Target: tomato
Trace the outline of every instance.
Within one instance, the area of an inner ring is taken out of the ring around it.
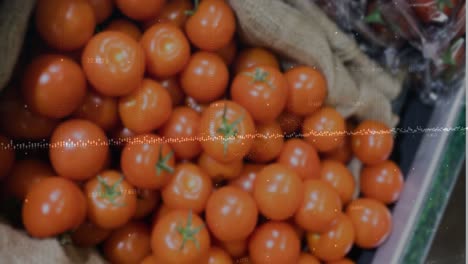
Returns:
[[[257,204],[259,210],[266,218],[274,220],[285,220],[294,215],[303,200],[303,191],[301,178],[292,170],[284,165],[275,163],[266,166],[259,172],[255,180],[253,190],[253,196]]]
[[[161,134],[168,142],[174,151],[176,157],[180,159],[187,159],[189,160],[198,156],[202,151],[200,143],[198,139],[198,132],[200,119],[200,115],[194,110],[188,107],[176,107],[161,130]]]
[[[175,75],[184,69],[190,58],[190,44],[182,31],[176,26],[170,23],[157,23],[144,32],[140,42],[145,52],[147,70],[153,77],[167,77]]]
[[[210,105],[208,104],[203,104],[198,102],[193,98],[189,96],[187,96],[184,101],[185,105],[189,107],[199,113],[201,113]]]
[[[88,92],[83,102],[74,113],[74,117],[91,121],[106,131],[110,131],[118,126],[119,122],[118,107],[117,99],[112,97],[102,95],[92,90],[88,90]]]
[[[192,12],[193,14],[187,19],[185,26],[186,33],[192,44],[203,50],[210,51],[215,51],[229,44],[235,34],[236,24],[235,16],[229,4],[222,0],[203,0]]]
[[[320,233],[326,232],[328,230],[335,224],[341,211],[342,205],[339,195],[330,184],[322,180],[310,179],[303,182],[304,198],[295,215],[295,220],[298,225],[307,231],[311,232]]]
[[[256,133],[254,141],[247,158],[257,163],[265,163],[277,158],[279,156],[284,144],[284,139],[282,131],[280,125],[276,122],[270,122],[272,123],[258,124],[256,127]]]
[[[222,241],[232,241],[246,239],[253,231],[257,223],[258,215],[258,210],[254,199],[246,192],[236,187],[230,186],[225,186],[213,192],[208,200],[205,213],[207,224],[212,234],[218,239]]]
[[[87,221],[82,224],[75,230],[71,233],[71,237],[73,244],[78,247],[92,247],[97,245],[105,240],[110,236],[111,230],[103,229],[99,227],[88,221]]]
[[[127,35],[136,41],[139,41],[142,35],[142,33],[140,29],[132,22],[128,20],[124,19],[115,19],[110,22],[105,29],[107,31],[115,31],[123,33]]]
[[[291,113],[304,116],[311,114],[321,107],[325,100],[327,95],[327,83],[325,77],[319,71],[307,66],[299,66],[287,71],[284,75],[288,83],[288,92],[286,110]]]
[[[360,190],[364,197],[373,198],[386,204],[391,204],[397,201],[402,190],[404,182],[402,173],[398,165],[391,161],[387,160],[376,165],[364,167],[361,172],[360,183]]]
[[[360,123],[353,133],[351,145],[354,155],[366,165],[374,165],[388,159],[392,151],[394,142],[390,128],[384,124],[377,121],[367,120]]]
[[[11,169],[11,173],[5,178],[4,185],[7,192],[15,197],[20,200],[23,200],[34,185],[46,178],[53,176],[55,176],[55,173],[50,165],[42,161],[33,159],[28,159],[26,160],[20,160],[16,161]]]
[[[197,215],[187,210],[174,210],[161,217],[154,227],[151,236],[151,243],[153,252],[157,255],[161,262],[169,264],[176,263],[180,264],[191,263],[195,263],[203,258],[207,254],[210,247],[210,237],[202,219]]]
[[[264,165],[254,164],[245,164],[243,167],[242,171],[240,173],[237,177],[230,181],[230,185],[238,187],[249,193],[253,192],[254,183],[256,178],[259,173],[264,167]]]
[[[159,80],[159,82],[169,93],[171,97],[171,100],[173,107],[181,105],[184,103],[185,95],[181,87],[180,86],[178,78],[174,77],[171,77]]]
[[[258,227],[252,235],[249,244],[249,256],[253,263],[260,264],[274,264],[297,263],[300,253],[300,241],[291,225],[283,222],[270,221]]]
[[[349,203],[353,197],[355,191],[356,185],[355,180],[350,170],[340,162],[332,160],[323,160],[321,164],[320,179],[329,183],[330,183],[337,192],[339,194],[342,204],[345,205]]]
[[[280,125],[283,132],[282,133],[287,135],[292,134],[300,129],[302,125],[303,119],[303,117],[293,114],[286,112],[282,112],[277,119],[277,121]]]
[[[159,263],[157,257],[153,255],[148,255],[150,256],[145,257],[140,264],[157,264]]]
[[[345,135],[343,142],[336,148],[330,151],[322,153],[324,158],[326,159],[335,160],[340,162],[344,164],[346,164],[351,161],[353,155],[351,147],[351,136],[347,135]]]
[[[188,18],[186,11],[193,9],[192,0],[171,0],[166,3],[162,8],[158,15],[154,18],[144,22],[144,27],[145,29],[157,23],[163,23],[168,22],[172,23],[183,30],[185,23]]]
[[[342,258],[344,259],[339,259],[341,260],[327,262],[327,264],[355,264],[355,262],[347,258]]]
[[[338,148],[343,143],[346,133],[346,126],[344,118],[334,109],[330,107],[323,107],[304,119],[302,130],[303,135],[306,141],[316,148],[320,152],[326,152]]]
[[[164,203],[162,203],[158,209],[154,212],[152,219],[152,224],[153,228],[154,226],[163,216],[172,211],[174,211],[175,210],[170,208]]]
[[[311,251],[313,255],[324,261],[329,261],[338,260],[344,257],[350,250],[354,242],[355,234],[353,225],[349,217],[345,214],[341,214],[333,227],[324,233],[320,234],[314,233],[307,233],[307,240],[308,246]]]
[[[159,13],[166,1],[167,0],[114,0],[117,6],[124,15],[132,19],[137,20],[143,21],[155,17]]]
[[[198,159],[198,164],[211,178],[215,182],[220,182],[223,180],[228,180],[237,178],[240,174],[242,170],[243,166],[243,160],[236,160],[229,162],[220,162],[216,160],[210,156],[203,152]]]
[[[82,66],[88,80],[97,91],[108,96],[122,96],[130,93],[139,86],[143,78],[145,70],[145,55],[142,47],[133,39],[124,33],[112,31],[104,31],[95,35],[89,40],[82,54]]]
[[[200,264],[232,264],[234,263],[230,255],[222,249],[218,247],[212,246],[209,250],[206,257],[203,258],[203,261],[200,261]]]
[[[205,208],[208,199],[213,189],[210,177],[197,166],[191,163],[182,163],[177,166],[173,175],[170,181],[162,190],[162,197],[167,207],[174,209],[184,209],[191,210],[195,213],[201,213]]]
[[[151,240],[149,228],[144,224],[140,222],[130,222],[122,227],[113,231],[108,239],[104,243],[103,249],[106,259],[115,264],[122,263],[140,263],[147,255],[151,253]]]
[[[127,143],[121,154],[121,167],[128,182],[138,188],[151,189],[159,189],[169,182],[170,176],[174,171],[175,160],[173,156],[173,152],[167,143],[163,143],[161,138],[159,136],[152,134],[144,134],[131,138],[129,143]]]
[[[136,192],[137,196],[136,211],[133,217],[133,219],[141,219],[151,214],[158,206],[160,202],[160,197],[159,192],[158,192],[154,190],[142,189],[137,189]]]
[[[234,258],[238,258],[244,256],[247,252],[248,242],[247,238],[242,240],[232,241],[217,241],[216,245],[218,245],[226,251],[230,256]]]
[[[275,55],[270,51],[266,49],[262,48],[249,48],[241,51],[237,57],[235,61],[233,66],[234,74],[238,74],[251,68],[261,66],[269,66],[275,68],[279,70],[280,68],[279,62]]]
[[[95,177],[87,181],[85,185],[85,193],[87,194],[88,214],[88,219],[99,227],[107,229],[112,229],[122,226],[130,220],[135,215],[137,204],[137,199],[136,190],[125,180],[123,175],[120,172],[112,170],[108,170],[100,173]]]
[[[451,15],[457,5],[458,0],[411,0],[410,4],[413,10],[420,20],[425,23],[435,22],[440,23],[447,22]]]
[[[58,55],[43,55],[34,59],[27,67],[23,78],[22,87],[22,93],[27,105],[32,111],[44,116],[52,118],[62,118],[68,116],[79,107],[86,95],[86,81],[85,76],[79,65],[70,59],[66,57]]]
[[[172,105],[170,96],[167,90],[158,83],[150,79],[144,79],[138,88],[129,94],[119,99],[119,115],[124,126],[137,133],[148,133],[161,127],[170,117],[172,110]]]
[[[312,255],[308,253],[301,253],[299,257],[299,259],[297,264],[320,264],[320,262],[317,258]]]
[[[61,123],[54,131],[50,141],[49,156],[52,165],[55,170],[60,176],[74,180],[86,180],[96,175],[103,167],[107,158],[109,150],[107,138],[103,130],[93,123],[85,120],[75,119],[71,119]]]
[[[88,0],[42,0],[37,3],[35,11],[35,23],[37,31],[45,42],[51,47],[59,50],[68,51],[77,49],[85,45],[93,34],[96,25],[96,21],[93,9]]]
[[[113,0],[87,0],[90,4],[93,9],[95,17],[97,24],[99,24],[103,22],[108,19],[111,15],[113,11],[114,5]]]
[[[201,51],[192,55],[189,62],[181,74],[180,79],[183,91],[198,102],[203,103],[209,103],[221,97],[225,92],[227,88],[229,79],[229,74],[228,69],[221,57],[214,53]]]
[[[49,177],[32,186],[23,202],[22,215],[23,223],[27,232],[32,236],[38,238],[43,238],[55,236],[78,227],[85,220],[86,214],[86,204],[84,195],[78,187],[72,181],[58,177]]]
[[[15,161],[15,154],[14,147],[11,141],[7,138],[1,135],[0,136],[0,160],[2,161],[0,164],[0,179],[1,179],[8,175],[8,174],[12,168]]]
[[[298,176],[303,180],[308,179],[318,179],[320,176],[320,160],[316,150],[302,139],[295,138],[286,141],[278,158],[278,163],[285,165],[289,168],[295,171]]]
[[[229,44],[217,50],[216,53],[222,58],[226,65],[228,65],[228,66],[232,64],[236,56],[237,50],[237,44],[235,40],[233,39]]]
[[[226,100],[213,102],[202,114],[199,127],[199,134],[203,150],[210,156],[221,162],[230,162],[242,159],[249,151],[252,145],[253,141],[252,135],[254,134],[255,125],[249,113],[245,108],[234,102]]]
[[[368,249],[375,248],[382,244],[386,240],[390,233],[392,228],[392,220],[390,211],[384,204],[375,200],[367,198],[360,198],[351,202],[346,209],[346,213],[350,218],[353,224],[355,232],[355,244],[362,248]]]
[[[286,105],[288,91],[286,79],[280,71],[274,68],[267,66],[258,66],[239,73],[234,79],[231,86],[231,94],[232,100],[244,107],[250,112],[254,120],[265,123],[273,121],[279,116],[284,109]]]

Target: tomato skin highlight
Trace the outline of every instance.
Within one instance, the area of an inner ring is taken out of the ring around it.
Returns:
[[[323,160],[321,165],[320,178],[324,181],[330,183],[339,195],[343,205],[348,204],[352,200],[355,190],[356,185],[354,177],[349,169],[339,162],[331,160]]]
[[[277,161],[278,163],[286,165],[289,168],[295,171],[300,178],[304,180],[309,179],[316,179],[320,178],[320,160],[316,150],[311,145],[307,144],[304,140],[295,138],[286,141],[280,154]]]
[[[361,172],[360,185],[360,190],[364,197],[372,198],[382,202],[385,204],[391,204],[397,201],[403,188],[404,182],[402,173],[399,167],[392,161],[388,160],[376,165],[364,167]]]
[[[245,164],[242,169],[238,177],[235,178],[230,181],[229,184],[230,185],[241,188],[243,190],[249,193],[252,193],[253,191],[255,180],[260,171],[264,168],[264,165],[258,164]]]

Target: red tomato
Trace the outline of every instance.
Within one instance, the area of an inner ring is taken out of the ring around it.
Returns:
[[[249,153],[247,156],[248,159],[257,163],[263,163],[268,162],[275,159],[279,156],[284,144],[284,137],[280,125],[276,122],[270,122],[272,123],[258,124],[256,127],[256,133],[254,141]]]
[[[345,137],[342,143],[336,148],[330,151],[321,153],[325,159],[334,160],[338,161],[344,164],[346,164],[351,160],[353,155],[351,147],[351,136],[347,135],[345,135]]]
[[[103,229],[97,226],[90,222],[87,221],[82,224],[75,230],[71,233],[71,237],[73,244],[78,247],[91,247],[95,246],[99,244],[108,238],[112,230]]]
[[[279,116],[284,109],[286,105],[288,91],[286,79],[280,71],[272,67],[266,66],[258,66],[239,73],[234,79],[231,86],[231,94],[232,100],[244,107],[250,112],[254,120],[265,123],[273,121]]]
[[[154,18],[149,20],[144,23],[144,28],[146,29],[157,23],[163,23],[168,22],[172,23],[182,29],[185,27],[185,23],[188,18],[186,11],[193,9],[192,0],[171,0],[166,3],[162,8],[158,15]]]
[[[280,68],[279,62],[275,55],[270,51],[263,48],[249,48],[241,51],[237,57],[235,61],[233,66],[234,74],[238,74],[251,68],[261,66],[269,66],[275,68],[279,70]]]
[[[438,23],[443,23],[447,21],[450,17],[454,9],[457,5],[458,0],[411,0],[410,3],[412,8],[421,21],[425,23],[435,22]]]
[[[254,230],[257,223],[258,215],[258,210],[254,199],[246,192],[236,187],[230,186],[225,186],[213,192],[208,201],[205,211],[205,215],[208,227],[213,235],[218,239],[222,241],[236,241],[246,239]]]
[[[348,216],[342,213],[338,218],[338,219],[335,225],[330,229],[324,233],[320,234],[314,233],[307,233],[307,240],[308,246],[311,251],[313,255],[324,261],[331,261],[338,260],[344,257],[350,250],[354,242],[355,234],[353,224]]]
[[[197,215],[187,210],[173,210],[160,218],[154,227],[152,232],[151,239],[152,250],[157,254],[161,262],[169,264],[181,264],[196,263],[204,257],[208,253],[210,246],[210,237],[202,219]]]
[[[123,19],[115,19],[110,22],[105,29],[107,31],[115,31],[123,33],[127,35],[136,41],[139,41],[142,35],[142,33],[140,29],[134,23],[129,20]]]
[[[127,181],[136,187],[147,189],[159,189],[169,182],[170,176],[174,170],[175,160],[173,156],[173,152],[168,144],[163,142],[159,136],[152,134],[144,134],[132,138],[129,143],[127,143],[121,154],[121,167],[125,176]]]
[[[260,264],[274,264],[297,263],[300,255],[300,242],[292,226],[284,222],[280,222],[270,221],[257,228],[250,239],[249,246],[249,257],[253,263]]]
[[[88,80],[97,91],[108,96],[120,96],[128,94],[138,87],[142,81],[145,69],[145,55],[142,47],[133,39],[124,33],[112,31],[104,31],[93,36],[84,49],[82,56],[82,66]]]
[[[161,204],[161,205],[155,212],[152,219],[152,226],[154,227],[155,225],[159,220],[160,219],[167,214],[172,211],[174,211],[174,210],[170,208],[164,203]]]
[[[156,190],[140,189],[136,189],[137,197],[136,211],[133,217],[133,219],[141,219],[149,215],[157,208],[160,203],[160,197],[159,192],[155,191]]]
[[[145,257],[140,264],[157,264],[159,263],[157,257],[153,255],[148,255],[150,256]]]
[[[7,138],[1,135],[0,136],[0,160],[2,161],[0,164],[0,179],[1,179],[8,175],[8,174],[12,168],[15,160],[15,154],[14,147],[11,141]]]
[[[284,134],[288,135],[293,133],[297,131],[301,128],[303,120],[303,117],[293,114],[286,112],[282,112],[278,118],[277,119],[278,123],[279,123]]]
[[[254,164],[244,164],[243,168],[238,177],[230,181],[230,185],[238,187],[249,193],[253,193],[254,182],[258,174],[264,167],[264,165]]]
[[[297,264],[320,264],[320,262],[317,258],[312,255],[308,253],[301,253]]]
[[[214,53],[201,51],[192,55],[187,65],[183,71],[180,78],[182,88],[187,95],[193,98],[198,102],[203,103],[209,103],[221,97],[225,93],[229,79],[229,74],[228,69],[221,57]]]
[[[144,224],[140,222],[131,222],[120,228],[115,230],[114,230],[104,244],[103,249],[106,259],[115,264],[124,263],[140,263],[147,255],[151,253],[151,246],[150,244],[151,240],[149,228]]]
[[[210,177],[197,166],[191,163],[182,163],[177,166],[173,175],[170,181],[162,190],[162,197],[166,206],[172,209],[184,209],[191,210],[195,213],[201,213],[205,208],[208,199],[213,189]]]
[[[173,107],[181,105],[184,103],[185,95],[179,83],[179,82],[178,78],[174,77],[170,77],[168,78],[159,80],[159,82],[169,93],[171,97],[171,100]]]
[[[243,240],[233,241],[217,241],[217,245],[218,245],[226,251],[230,256],[234,258],[238,258],[244,256],[247,252],[248,242],[247,238]]]
[[[198,159],[198,164],[211,178],[215,182],[220,182],[223,180],[229,180],[237,178],[240,174],[242,170],[243,166],[243,160],[236,160],[229,162],[220,162],[214,159],[205,153],[203,152]]]
[[[33,237],[40,238],[52,237],[73,229],[78,227],[85,220],[86,214],[86,203],[85,198],[81,190],[72,181],[58,177],[49,177],[32,186],[23,203],[22,214],[23,223],[27,232]]]
[[[394,142],[390,128],[384,124],[377,121],[368,120],[362,122],[354,131],[352,137],[352,149],[357,158],[367,165],[374,165],[388,159],[392,151]]]
[[[235,160],[241,160],[249,151],[253,143],[254,123],[249,113],[245,108],[234,102],[226,100],[213,102],[202,114],[199,129],[200,138],[203,150],[210,156],[221,162],[231,162]]]
[[[303,66],[299,66],[287,71],[284,75],[288,83],[288,89],[287,104],[286,108],[288,112],[302,116],[309,115],[321,107],[324,102],[327,95],[327,83],[325,77],[317,70],[310,67]]]
[[[124,15],[132,19],[137,20],[143,21],[155,17],[160,11],[165,4],[166,0],[114,0],[117,6]]]
[[[200,116],[196,111],[188,107],[176,107],[161,130],[161,134],[168,142],[174,151],[176,157],[180,159],[192,159],[198,156],[202,151],[200,143],[198,139]]]
[[[294,138],[286,141],[280,154],[278,158],[278,163],[286,165],[290,169],[294,170],[299,177],[304,180],[309,179],[318,179],[320,176],[320,160],[318,155],[315,149],[311,146],[301,139]]]
[[[343,143],[346,133],[346,126],[344,118],[334,109],[330,107],[324,107],[314,112],[314,113],[304,119],[302,131],[305,140],[315,147],[319,152],[326,152],[337,148]]]
[[[311,232],[320,233],[326,232],[328,230],[335,224],[341,211],[342,205],[340,198],[338,194],[329,183],[322,181],[323,180],[310,179],[303,182],[304,194],[304,198],[295,215],[295,220],[298,225],[307,231]]]
[[[217,50],[216,53],[222,58],[226,65],[228,65],[228,66],[232,64],[236,56],[237,50],[237,44],[235,40],[233,39],[229,44]]]
[[[46,43],[53,48],[65,51],[75,50],[83,46],[92,37],[96,25],[96,21],[93,8],[87,0],[42,0],[37,2],[35,13],[35,22],[37,31]]]
[[[342,204],[345,205],[349,203],[353,197],[355,190],[356,184],[353,176],[350,170],[340,162],[331,160],[323,160],[321,164],[320,178],[324,181],[330,183],[337,192],[339,194]]]
[[[360,184],[360,190],[364,197],[373,198],[386,204],[391,204],[397,201],[402,190],[404,182],[402,173],[398,165],[391,161],[388,160],[376,165],[366,167],[361,171]]]
[[[78,108],[75,112],[73,116],[77,118],[84,119],[91,121],[106,131],[110,131],[115,128],[116,128],[119,123],[118,106],[116,98],[111,97],[102,95],[92,90],[88,90],[88,92],[82,104]]]
[[[223,0],[204,0],[197,6],[195,6],[193,13],[186,22],[185,27],[186,33],[191,42],[200,49],[208,51],[215,51],[227,45],[232,39],[234,35],[236,27],[236,22],[234,14],[230,6]]]
[[[158,83],[150,79],[144,79],[138,88],[129,94],[119,99],[119,115],[124,126],[137,133],[148,133],[161,127],[169,118],[172,112],[172,105],[170,96],[167,90]]]
[[[114,5],[113,0],[87,0],[90,4],[93,9],[97,24],[99,24],[103,22],[108,19],[111,15],[113,11]]]
[[[255,180],[253,190],[253,196],[257,204],[260,213],[269,219],[274,220],[285,220],[294,215],[303,200],[303,195],[302,180],[294,171],[282,164],[275,163],[266,166],[259,172]]]
[[[93,123],[85,120],[75,119],[71,119],[61,123],[54,131],[50,141],[49,156],[53,167],[60,176],[74,180],[86,180],[96,175],[103,167],[107,158],[109,150],[107,138],[103,130]]]
[[[206,257],[199,263],[202,264],[232,264],[234,263],[230,255],[224,250],[218,247],[216,247],[212,246],[209,250]]]
[[[346,213],[350,218],[353,224],[355,232],[355,244],[362,248],[368,249],[375,248],[382,244],[386,240],[390,233],[392,228],[392,220],[390,211],[384,204],[375,200],[367,198],[361,198],[353,201],[349,204],[346,210]]]
[[[172,76],[182,71],[188,62],[190,57],[190,46],[188,41],[183,32],[176,26],[170,23],[158,23],[146,30],[141,38],[140,42],[145,52],[146,58],[146,64],[147,70],[153,77],[167,77]]]
[[[86,94],[86,81],[85,76],[79,65],[70,59],[66,57],[58,55],[43,55],[34,59],[27,67],[23,78],[22,87],[22,93],[27,105],[32,111],[50,118],[62,118],[69,115],[78,108],[84,99]]]
[[[339,259],[341,260],[327,262],[327,264],[355,264],[355,262],[347,258],[342,258],[344,259]]]

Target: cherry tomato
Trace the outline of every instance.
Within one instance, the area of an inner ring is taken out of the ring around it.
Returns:
[[[71,119],[61,123],[54,131],[50,141],[49,156],[52,165],[55,170],[60,176],[74,180],[86,180],[96,175],[99,170],[103,168],[107,158],[109,150],[107,138],[103,130],[93,123],[85,120],[77,119]]]
[[[192,0],[171,0],[166,3],[162,8],[158,15],[153,19],[148,20],[144,24],[145,29],[157,23],[163,23],[168,22],[172,23],[183,30],[185,23],[188,18],[186,11],[193,9]]]
[[[243,166],[243,160],[236,160],[229,162],[220,162],[216,160],[210,156],[203,152],[198,159],[198,164],[209,176],[215,183],[220,182],[223,180],[228,180],[237,178],[240,174],[242,170]]]
[[[348,216],[342,213],[333,227],[324,233],[320,234],[316,233],[307,233],[307,239],[308,247],[315,256],[324,261],[331,261],[338,260],[344,257],[350,250],[354,242],[355,237],[353,224]]]
[[[142,35],[142,33],[140,29],[132,22],[128,20],[124,19],[115,19],[117,20],[112,20],[107,26],[105,29],[107,31],[115,31],[123,33],[127,35],[136,41],[139,41]]]
[[[234,79],[231,86],[231,94],[232,100],[244,107],[250,112],[254,120],[265,123],[273,121],[279,116],[284,109],[286,105],[288,91],[286,79],[280,71],[274,68],[267,66],[258,66],[239,73]]]
[[[200,143],[198,139],[198,132],[200,119],[200,115],[194,110],[188,107],[176,107],[161,130],[161,134],[168,142],[174,151],[176,157],[180,159],[187,159],[189,160],[198,156],[202,151]]]
[[[108,19],[111,15],[113,11],[114,5],[113,0],[87,0],[90,4],[93,9],[95,17],[97,24],[99,24],[103,22]]]
[[[336,110],[330,107],[324,107],[314,112],[311,116],[306,117],[303,123],[302,132],[305,140],[315,147],[320,152],[327,152],[339,147],[343,143],[346,130],[345,120]]]
[[[261,66],[269,66],[275,68],[279,70],[280,68],[279,62],[275,55],[270,51],[263,48],[249,48],[241,51],[237,57],[234,63],[233,68],[236,75],[251,68]]]
[[[137,196],[136,211],[133,217],[133,219],[141,219],[151,214],[158,206],[160,202],[160,197],[159,192],[155,191],[156,190],[141,189],[137,189],[136,192]]]
[[[99,227],[88,221],[87,221],[82,224],[75,230],[71,233],[71,237],[73,244],[78,247],[92,247],[97,245],[105,240],[110,236],[111,230],[103,229]]]
[[[145,257],[140,264],[157,264],[159,263],[157,257],[153,255],[148,255],[150,256]]]
[[[106,131],[110,131],[118,126],[119,123],[118,106],[116,98],[111,97],[102,95],[92,90],[88,90],[88,92],[82,104],[78,108],[75,112],[73,116],[77,118],[84,119],[91,121]]]
[[[12,168],[15,160],[15,154],[14,147],[11,141],[7,138],[1,135],[0,136],[0,160],[2,161],[0,164],[0,179],[1,179],[8,175],[8,174]]]
[[[327,83],[325,78],[319,71],[307,66],[299,66],[287,71],[284,75],[288,83],[288,89],[287,104],[286,108],[288,112],[299,115],[305,116],[311,114],[322,106],[327,95]]]
[[[111,96],[122,96],[128,94],[138,87],[142,81],[145,70],[145,55],[142,47],[133,39],[124,33],[112,31],[104,31],[93,36],[84,49],[82,56],[82,66],[88,80],[97,91],[104,95]]]
[[[344,164],[346,164],[351,160],[353,155],[351,147],[351,136],[347,135],[346,135],[342,143],[336,148],[330,151],[321,153],[325,159],[334,160],[338,161]]]
[[[43,238],[55,236],[78,227],[85,220],[86,214],[86,203],[84,195],[78,187],[72,181],[58,177],[49,177],[32,186],[23,203],[22,214],[23,223],[27,232],[32,236],[38,238]]]
[[[42,0],[37,3],[35,13],[35,23],[37,31],[46,43],[53,48],[65,51],[75,50],[83,46],[92,37],[96,25],[96,21],[93,8],[87,0]]]
[[[238,177],[230,181],[230,185],[238,187],[249,193],[253,192],[254,183],[256,178],[258,174],[264,167],[264,165],[254,164],[244,164],[243,168]]]
[[[320,178],[324,181],[328,182],[336,190],[340,197],[342,204],[345,205],[349,203],[353,197],[355,190],[355,186],[356,186],[354,178],[350,170],[340,162],[331,160],[323,160],[321,164]]]
[[[218,239],[222,241],[232,241],[245,239],[253,232],[257,222],[258,216],[258,210],[254,199],[246,192],[236,187],[230,186],[225,186],[213,192],[208,200],[205,213],[207,224],[212,234]]]
[[[257,228],[250,239],[249,246],[249,257],[253,263],[260,264],[274,264],[297,263],[300,253],[300,242],[292,226],[284,222],[270,221]]]
[[[232,64],[236,56],[237,52],[237,44],[235,40],[233,39],[229,44],[216,51],[217,54],[222,58],[226,65],[228,65],[228,66]]]
[[[159,189],[169,182],[171,173],[172,175],[174,168],[175,160],[173,156],[173,152],[167,143],[163,143],[161,138],[159,136],[152,134],[144,134],[131,138],[130,143],[127,143],[121,154],[121,167],[128,182],[138,188],[151,189]]]
[[[187,95],[193,98],[198,102],[203,103],[209,103],[221,97],[225,93],[229,79],[229,74],[228,69],[221,57],[214,53],[201,51],[192,55],[187,65],[183,71],[180,78],[182,88]]]
[[[113,263],[119,264],[120,263],[140,263],[147,255],[151,253],[151,240],[149,228],[144,224],[140,222],[130,222],[122,227],[113,231],[108,239],[104,243],[103,249],[106,259]]]
[[[344,259],[339,259],[341,260],[327,262],[327,264],[355,264],[355,262],[347,258],[342,258]]]
[[[185,27],[186,33],[191,42],[200,49],[208,51],[215,51],[229,44],[235,34],[236,23],[234,14],[230,6],[223,0],[204,0],[197,6],[195,6],[193,13],[186,22]]]
[[[253,143],[254,123],[249,113],[245,108],[234,102],[226,100],[221,100],[213,103],[203,112],[200,121],[199,132],[202,148],[208,155],[221,162],[230,162],[242,159],[249,151]]]
[[[144,32],[140,42],[145,52],[147,70],[153,77],[167,77],[175,75],[184,69],[190,58],[190,46],[188,41],[183,32],[176,26],[170,23],[157,23]]]
[[[179,83],[179,82],[178,78],[174,77],[170,77],[163,79],[159,80],[159,82],[169,93],[171,97],[171,100],[173,107],[178,106],[183,104],[184,102],[185,95]]]
[[[384,204],[375,200],[367,198],[360,198],[351,202],[346,209],[346,213],[350,218],[353,224],[355,232],[355,244],[362,248],[368,249],[375,248],[382,244],[386,240],[390,233],[392,228],[392,220],[390,211]]]
[[[447,21],[450,17],[454,9],[457,5],[458,0],[411,0],[410,3],[412,8],[421,21],[425,23],[435,22],[438,23],[443,23]]]
[[[164,203],[162,203],[159,207],[154,213],[152,219],[152,224],[153,228],[154,226],[160,218],[167,214],[168,212],[173,211],[175,210],[170,208]]]
[[[119,99],[119,115],[124,126],[137,133],[148,133],[161,127],[170,117],[172,110],[172,105],[170,96],[167,90],[163,88],[160,84],[150,79],[144,79],[138,88],[129,94]]]
[[[197,166],[191,163],[181,163],[176,168],[174,173],[171,178],[170,182],[162,188],[162,197],[165,203],[169,208],[176,209],[184,209],[191,210],[195,213],[201,213],[205,208],[208,199],[213,189],[210,177]]]
[[[278,118],[277,119],[278,123],[279,123],[284,134],[288,135],[293,133],[297,131],[301,128],[303,120],[303,117],[293,114],[286,112],[282,112]]]
[[[204,264],[232,264],[234,263],[230,255],[224,250],[218,247],[212,246],[209,250],[206,257],[199,263]]]
[[[248,240],[246,239],[242,239],[244,240],[232,241],[217,241],[216,245],[218,245],[226,251],[231,257],[235,258],[239,258],[243,256],[247,253],[248,244]]]
[[[99,227],[107,229],[112,229],[122,226],[130,220],[135,215],[137,203],[137,199],[136,190],[125,180],[123,175],[117,171],[109,170],[97,174],[97,177],[88,180],[85,185],[85,193],[87,194],[88,214],[88,218]]]
[[[303,200],[303,195],[302,180],[294,171],[282,164],[275,163],[266,166],[259,172],[254,182],[253,195],[259,210],[263,215],[269,219],[276,220],[285,220],[294,215]]]
[[[321,180],[312,179],[308,180],[305,180],[303,184],[304,194],[304,198],[295,215],[295,220],[298,225],[307,231],[311,232],[320,233],[326,232],[328,230],[335,224],[341,211],[342,206],[340,198],[338,194],[329,183]]]
[[[199,113],[201,113],[210,105],[208,104],[203,104],[198,102],[193,98],[189,96],[188,95],[185,99],[185,105],[189,107]]]
[[[361,122],[354,131],[351,144],[353,153],[355,154],[357,158],[367,165],[374,165],[387,159],[392,152],[394,141],[389,127],[382,123],[377,121],[368,120]]]
[[[310,179],[318,179],[320,176],[320,162],[319,157],[315,149],[303,140],[294,138],[286,141],[280,154],[277,161],[281,164],[285,165],[289,168],[295,171],[298,176],[303,180]]]
[[[312,255],[308,253],[301,253],[299,257],[299,259],[297,264],[320,264],[320,262],[317,258]]]
[[[132,19],[142,21],[150,19],[154,17],[159,13],[166,1],[167,0],[114,0],[117,6],[124,15]]]
[[[208,253],[210,246],[210,237],[202,219],[197,215],[187,210],[173,210],[160,218],[154,227],[151,236],[151,243],[153,251],[163,263],[172,264],[178,264],[195,263],[203,258]]]
[[[86,81],[85,76],[79,65],[70,59],[66,57],[58,55],[43,55],[34,59],[27,67],[23,78],[22,89],[22,93],[26,103],[31,110],[39,114],[52,118],[62,118],[67,116],[77,109],[84,99],[86,94]]]
[[[249,153],[247,156],[248,159],[257,163],[265,163],[277,158],[279,156],[284,144],[284,139],[282,131],[280,125],[276,122],[270,122],[272,123],[258,124],[256,127],[256,136],[253,143]]]
[[[388,160],[376,165],[366,167],[361,171],[360,184],[360,190],[364,197],[373,198],[386,204],[391,204],[397,201],[402,190],[404,182],[402,173],[398,165],[391,161]]]

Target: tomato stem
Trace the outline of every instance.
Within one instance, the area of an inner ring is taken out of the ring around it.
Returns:
[[[185,10],[184,14],[188,16],[191,16],[195,14],[198,9],[199,4],[199,0],[194,0],[194,9],[190,10]]]
[[[267,84],[270,88],[275,89],[274,85],[272,83],[269,79],[269,73],[261,68],[257,67],[256,69],[255,67],[255,72],[253,73],[250,72],[244,73],[248,76],[252,78],[252,79],[251,83],[262,82]]]
[[[222,123],[220,128],[218,128],[217,132],[223,135],[223,152],[225,156],[227,154],[228,144],[228,140],[236,136],[237,136],[238,132],[237,125],[244,119],[244,115],[235,120],[230,124],[229,123],[227,119],[227,105],[225,104],[224,106],[222,118]]]
[[[385,23],[382,17],[380,10],[377,9],[373,11],[368,15],[364,18],[364,20],[366,23],[377,24],[385,25]]]
[[[159,150],[159,156],[158,161],[156,165],[157,175],[159,177],[162,172],[162,171],[166,171],[170,173],[171,175],[174,171],[174,168],[167,164],[170,158],[172,158],[172,157],[174,153],[172,150],[165,156],[163,156],[162,152],[162,148],[163,146],[161,143]]]
[[[117,188],[122,182],[124,178],[122,175],[114,184],[110,185],[99,175],[97,177],[99,184],[99,191],[100,197],[109,201],[113,205],[118,207],[125,206],[125,204],[119,204],[115,202],[116,198],[121,196],[122,194]]]
[[[204,224],[201,225],[197,227],[192,227],[192,210],[190,210],[188,215],[187,224],[184,226],[180,226],[180,224],[177,228],[177,230],[182,237],[183,238],[182,243],[179,250],[183,250],[184,247],[187,242],[190,241],[194,242],[195,246],[198,250],[200,249],[200,245],[198,240],[194,236],[199,233],[204,227]]]

